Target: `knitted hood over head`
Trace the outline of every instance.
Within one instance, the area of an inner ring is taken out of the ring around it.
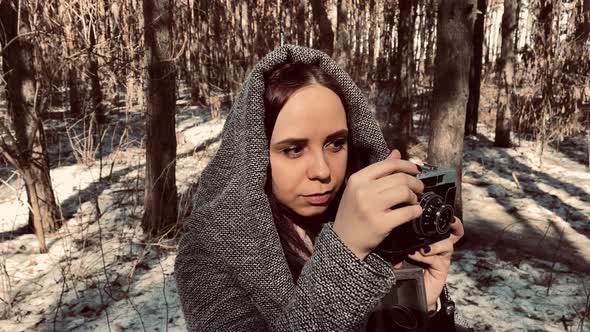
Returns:
[[[189,250],[219,257],[248,293],[263,317],[269,319],[288,302],[294,285],[272,217],[269,199],[264,190],[269,162],[269,143],[266,137],[264,124],[265,112],[263,99],[265,88],[264,76],[279,64],[290,63],[317,64],[321,69],[337,81],[344,95],[352,146],[363,167],[386,158],[389,152],[375,117],[369,111],[366,98],[347,73],[323,52],[305,47],[286,45],[274,50],[259,61],[249,75],[226,120],[221,137],[220,147],[201,175],[194,199],[193,211],[188,223],[188,230],[194,237]],[[188,260],[176,264],[190,264]]]

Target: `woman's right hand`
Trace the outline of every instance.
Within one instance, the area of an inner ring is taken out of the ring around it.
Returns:
[[[393,229],[420,216],[422,212],[416,194],[424,191],[424,184],[414,176],[420,171],[415,164],[405,160],[401,160],[399,151],[395,150],[384,160],[370,165],[351,175],[342,196],[334,223],[333,229],[345,245],[362,260],[377,247]],[[391,208],[403,203],[402,207]]]

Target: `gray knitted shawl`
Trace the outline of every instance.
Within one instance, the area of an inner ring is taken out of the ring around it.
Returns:
[[[349,76],[328,55],[316,50],[287,44],[276,49],[264,57],[252,70],[226,120],[219,149],[201,175],[186,233],[180,241],[175,267],[175,278],[188,328],[197,331],[309,330],[356,331],[363,328],[369,313],[394,284],[395,279],[389,264],[373,253],[361,261],[342,243],[332,229],[331,223],[326,224],[316,239],[314,253],[304,267],[296,286],[293,281],[272,217],[268,198],[264,191],[269,159],[268,144],[264,128],[264,75],[278,65],[289,62],[314,63],[338,82],[345,96],[353,145],[364,165],[383,160],[389,152],[377,122],[368,109],[367,100]]]

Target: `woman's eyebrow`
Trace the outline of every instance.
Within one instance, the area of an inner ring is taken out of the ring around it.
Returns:
[[[290,144],[295,145],[301,144],[302,145],[307,144],[309,140],[306,138],[288,138],[275,143],[274,145]],[[328,141],[338,137],[345,136],[349,133],[347,129],[341,129],[327,136],[325,141]]]
[[[341,137],[343,136],[347,136],[348,134],[348,130],[346,129],[341,129],[327,136],[325,141],[329,141],[335,138]]]

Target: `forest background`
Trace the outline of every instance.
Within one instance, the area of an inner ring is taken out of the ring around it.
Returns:
[[[318,48],[336,59],[365,93],[390,147],[400,149],[404,158],[457,169],[458,179],[457,213],[465,222],[467,234],[456,250],[450,285],[457,303],[479,330],[554,330],[581,331],[590,329],[590,218],[590,129],[590,0],[311,0],[119,0],[0,0],[0,154],[0,330],[87,330],[184,329],[172,272],[176,244],[191,208],[191,200],[200,172],[219,146],[221,128],[247,75],[259,59],[279,45],[294,44]]]

